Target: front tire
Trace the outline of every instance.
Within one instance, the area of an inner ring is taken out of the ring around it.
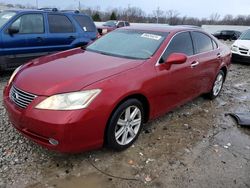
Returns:
[[[220,71],[217,75],[215,80],[213,84],[213,88],[211,90],[207,95],[209,99],[212,99],[210,100],[217,98],[220,93],[222,89],[225,79],[225,74],[221,69]]]
[[[108,124],[106,135],[106,139],[107,147],[118,151],[124,150],[131,146],[135,141],[138,137],[141,131],[142,125],[144,121],[144,111],[142,103],[139,100],[135,99],[129,99],[123,103],[116,109],[111,118]]]

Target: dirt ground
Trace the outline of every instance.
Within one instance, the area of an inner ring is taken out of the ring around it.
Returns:
[[[235,112],[250,112],[250,66],[243,64],[233,64],[230,71],[221,94],[216,100],[210,101],[200,97],[160,118],[146,124],[142,133],[136,143],[130,148],[122,152],[115,152],[105,149],[74,155],[63,155],[46,150],[26,139],[13,129],[8,121],[5,110],[1,104],[0,107],[0,187],[26,187],[31,188],[54,187],[75,187],[105,188],[120,187],[154,187],[158,188],[185,187],[199,188],[208,187],[231,187],[250,188],[250,129],[239,127],[231,117],[225,116],[226,113]],[[11,73],[1,74],[0,89],[0,105],[2,100],[2,91]]]

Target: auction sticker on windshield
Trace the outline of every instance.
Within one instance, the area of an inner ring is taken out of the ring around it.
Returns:
[[[141,36],[141,37],[150,39],[155,40],[160,40],[162,37],[163,36],[146,33],[143,33]]]

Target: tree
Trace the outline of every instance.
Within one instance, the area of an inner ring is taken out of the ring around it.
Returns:
[[[163,22],[161,18],[163,18],[164,12],[164,11],[159,8],[161,7],[157,7],[157,9],[153,11],[153,14],[156,19],[157,24],[158,23],[162,23]]]
[[[94,21],[101,21],[101,20],[100,16],[98,12],[96,12],[92,17]]]
[[[174,10],[169,10],[167,11],[166,12],[166,17],[169,25],[177,25],[178,24],[180,20],[179,17],[180,13],[178,11]]]
[[[115,12],[112,12],[111,17],[110,15],[110,20],[117,20],[117,17]]]

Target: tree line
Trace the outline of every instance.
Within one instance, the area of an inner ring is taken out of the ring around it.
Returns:
[[[116,8],[111,9],[106,11],[100,11],[99,7],[93,8],[85,8],[80,11],[91,16],[95,22],[96,21],[119,20],[125,20],[130,22],[139,23],[160,23],[172,25],[194,25],[198,26],[205,25],[241,25],[250,26],[250,15],[242,15],[234,16],[230,14],[223,16],[223,17],[216,13],[211,14],[208,18],[199,18],[186,16],[182,16],[178,11],[174,10],[167,10],[165,11],[159,8],[155,10],[150,14],[146,14],[142,9],[138,7]]]
[[[105,11],[101,10],[100,7],[93,7],[95,8],[87,7],[77,7],[81,12],[86,14],[92,17],[94,21],[98,21],[117,20],[125,20],[133,23],[160,23],[172,25],[194,25],[198,26],[205,25],[241,25],[250,26],[250,15],[242,15],[234,16],[230,14],[223,16],[223,17],[217,13],[213,13],[207,18],[199,18],[186,16],[182,16],[178,11],[174,10],[163,10],[159,7],[150,14],[148,14],[139,7],[129,6],[125,8],[116,8],[108,9]],[[9,8],[22,8],[20,9],[29,8],[35,8],[34,6],[28,5],[14,4],[10,4],[0,3],[0,5]]]

